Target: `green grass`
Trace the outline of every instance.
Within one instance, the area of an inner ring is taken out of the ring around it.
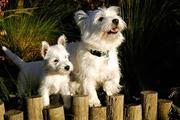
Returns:
[[[180,118],[180,108],[177,106],[173,104],[172,105],[172,106],[171,110],[169,114],[170,118],[170,120],[179,120]]]
[[[9,99],[9,91],[6,85],[5,84],[5,80],[4,79],[0,77],[0,85],[1,97],[2,95],[1,100],[3,98],[7,100]]]
[[[36,48],[39,48],[41,45],[41,41],[48,41],[55,40],[56,38],[55,34],[59,31],[58,30],[56,27],[56,22],[55,22],[50,19],[45,20],[42,18],[38,18],[40,17],[22,13],[24,14],[15,15],[11,17],[8,16],[8,18],[1,19],[0,24],[1,29],[6,31],[7,33],[7,35],[3,36],[0,42],[0,45],[4,45],[10,48],[14,51],[18,51],[20,55],[25,59],[23,60],[32,60],[37,57],[39,53],[39,49]]]
[[[15,52],[26,61],[30,61],[35,60],[40,58],[40,53],[41,41],[47,41],[51,43],[49,44],[55,44],[58,37],[62,34],[64,34],[71,38],[75,38],[75,39],[79,38],[77,32],[76,33],[74,27],[76,22],[72,22],[74,11],[75,11],[79,8],[79,4],[78,4],[72,0],[69,1],[69,2],[61,0],[52,0],[51,2],[43,1],[40,5],[39,0],[37,1],[32,2],[31,8],[15,9],[11,9],[4,11],[5,15],[3,18],[0,18],[0,30],[2,31],[6,31],[8,35],[1,35],[0,38],[0,46],[4,45],[11,49],[11,50]]]
[[[165,24],[166,23],[170,23],[170,20],[171,16],[174,16],[174,20],[176,19],[178,21],[177,16],[179,16],[180,14],[180,5],[177,0],[159,0],[161,1],[153,0],[120,0],[119,3],[120,10],[120,14],[127,24],[127,28],[124,32],[125,39],[126,39],[120,49],[121,64],[123,75],[123,80],[125,85],[125,89],[127,96],[127,101],[128,99],[128,95],[129,97],[133,94],[139,93],[139,91],[146,89],[152,89],[146,80],[142,80],[143,76],[148,76],[146,75],[145,74],[145,70],[149,68],[147,68],[148,54],[149,50],[154,48],[159,44],[164,47],[164,46],[168,46],[168,41],[167,43],[160,40],[155,41],[156,39],[157,34],[161,33],[164,30],[160,28],[163,23],[166,27],[167,26],[172,24]],[[151,61],[155,59],[156,58],[148,58],[152,60]],[[160,47],[158,51],[161,51]],[[171,22],[174,24],[174,21]],[[177,22],[178,26],[179,22]],[[163,39],[163,37],[159,39]],[[163,44],[159,43],[162,42]],[[169,27],[165,28],[166,29]]]

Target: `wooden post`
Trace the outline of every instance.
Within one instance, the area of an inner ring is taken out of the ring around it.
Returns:
[[[5,113],[5,120],[23,120],[24,118],[23,119],[24,115],[23,117],[23,112],[18,110],[11,110]]]
[[[79,96],[78,94],[77,96],[73,96],[73,105],[72,103],[73,109],[73,120],[88,120],[89,105],[88,104],[88,96],[84,95]]]
[[[107,111],[106,113],[106,107],[91,107],[90,110],[90,120],[106,120],[106,115]]]
[[[142,106],[140,103],[139,105],[133,104],[129,104],[131,105],[127,105],[126,118],[126,120],[142,120]]]
[[[0,102],[0,120],[4,120],[5,109],[4,104],[1,100]]]
[[[171,100],[161,99],[157,102],[159,103],[158,106],[159,119],[162,120],[169,120],[169,113],[171,108],[172,102]]]
[[[106,97],[107,109],[107,119],[110,120],[123,120],[124,103],[124,95],[120,94],[118,95],[108,96]]]
[[[44,114],[44,120],[65,120],[64,110],[63,106],[50,106],[48,107],[43,110]]]
[[[157,120],[157,107],[158,97],[158,93],[154,91],[142,91],[141,94],[142,106],[143,116],[143,120]]]
[[[35,97],[28,97],[27,100],[27,108],[28,116],[28,120],[43,120],[43,112],[42,114],[43,107],[42,98],[38,96],[33,96]]]

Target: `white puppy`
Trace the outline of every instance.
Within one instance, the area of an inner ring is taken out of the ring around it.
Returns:
[[[70,53],[70,59],[74,66],[74,70],[72,73],[72,80],[78,84],[72,84],[72,90],[76,90],[78,85],[80,85],[79,90],[78,88],[77,93],[89,95],[89,106],[99,106],[101,105],[97,95],[96,89],[102,86],[104,91],[109,95],[115,94],[119,92],[121,87],[119,83],[120,83],[121,71],[120,71],[117,53],[117,47],[123,42],[124,38],[121,32],[126,26],[125,22],[122,19],[118,14],[118,7],[113,6],[108,8],[100,8],[96,10],[86,13],[81,10],[76,12],[74,17],[77,24],[80,28],[81,32],[81,37],[82,41],[74,43],[68,45],[68,49]]]
[[[7,56],[20,68],[20,72],[18,76],[18,92],[20,97],[27,96],[28,96],[28,92],[31,90],[32,93],[35,94],[37,93],[39,88],[39,92],[43,99],[43,103],[45,107],[46,106],[50,104],[49,99],[49,95],[59,93],[62,95],[65,107],[71,107],[68,105],[70,105],[69,101],[67,99],[67,95],[70,95],[69,86],[69,74],[73,69],[72,63],[70,62],[68,58],[69,54],[66,50],[65,47],[65,39],[66,39],[64,35],[60,36],[57,42],[57,45],[49,46],[49,44],[45,41],[42,42],[42,45],[41,54],[44,60],[40,61],[30,62],[25,62],[20,58],[5,47],[3,46],[2,48]]]

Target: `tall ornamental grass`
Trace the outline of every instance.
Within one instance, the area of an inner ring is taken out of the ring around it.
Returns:
[[[164,30],[168,31],[168,28],[172,28],[171,25],[172,24],[179,26],[178,16],[180,16],[180,4],[178,0],[120,0],[119,3],[120,10],[120,14],[127,24],[127,29],[124,31],[125,41],[119,50],[123,53],[120,54],[122,71],[123,73],[123,81],[125,85],[125,92],[127,95],[127,101],[133,95],[137,95],[141,90],[148,89],[152,89],[157,88],[154,80],[154,85],[150,85],[146,78],[155,77],[154,72],[149,64],[156,65],[160,63],[154,63],[159,59],[163,58],[157,55],[159,54],[163,56],[165,48],[170,45],[169,43],[164,36],[168,35],[163,35],[157,39],[157,36],[162,34]],[[158,48],[156,52],[155,52],[154,48]],[[155,65],[154,69],[155,70],[157,69]],[[169,31],[170,35],[171,33],[170,29]],[[151,54],[154,54],[151,58]],[[156,45],[160,45],[159,47]],[[154,78],[157,79],[159,78]]]

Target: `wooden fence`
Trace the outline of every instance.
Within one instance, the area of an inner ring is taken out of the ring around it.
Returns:
[[[88,96],[83,95],[73,96],[72,103],[72,120],[158,120],[156,119],[165,120],[169,120],[168,114],[169,114],[171,108],[172,102],[173,101],[162,99],[158,99],[158,93],[154,91],[142,91],[141,94],[141,104],[132,104],[124,105],[124,95],[122,94],[115,95],[106,97],[106,106],[97,107],[93,107],[89,108],[88,105]],[[65,114],[63,106],[52,106],[44,108],[43,107],[42,102],[42,98],[40,97],[30,97],[26,99],[27,103],[27,111],[25,112],[18,110],[13,110],[5,111],[4,102],[0,103],[0,120],[24,120],[24,116],[26,115],[25,119],[32,120],[65,120]]]

